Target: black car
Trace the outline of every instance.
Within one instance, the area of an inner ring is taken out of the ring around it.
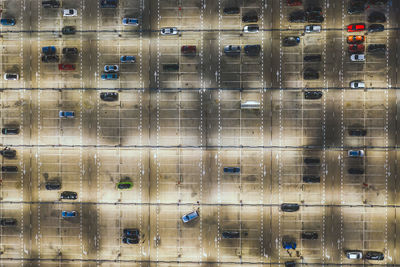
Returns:
[[[164,64],[163,66],[163,70],[166,71],[179,71],[179,64]]]
[[[53,181],[48,181],[45,186],[46,189],[49,190],[57,190],[61,189],[61,183],[57,180],[51,180]]]
[[[77,194],[76,192],[68,191],[63,191],[61,194],[61,199],[73,199],[73,200],[77,199]]]
[[[100,93],[100,98],[104,101],[117,101],[118,99],[118,93],[116,92],[104,92]]]
[[[8,158],[14,158],[16,155],[16,150],[8,149],[4,149],[0,151],[0,153],[3,157]]]
[[[247,23],[253,22],[257,22],[258,20],[258,15],[255,13],[249,13],[245,15],[242,18],[242,22]]]
[[[299,205],[295,203],[285,203],[281,204],[281,210],[285,212],[294,212],[299,210]]]
[[[298,23],[305,22],[306,20],[306,15],[304,11],[299,10],[297,11],[292,12],[289,16],[289,21],[292,22]]]
[[[17,225],[17,220],[13,218],[3,218],[0,220],[0,224],[3,226],[13,226]]]
[[[228,238],[226,239],[235,238],[239,238],[240,236],[240,232],[236,231],[226,231],[222,232],[222,238]]]
[[[371,24],[368,28],[368,32],[372,33],[373,32],[380,32],[384,31],[384,25],[380,24]]]
[[[2,166],[2,172],[18,172],[18,167],[16,166]]]
[[[304,56],[303,60],[307,62],[317,62],[321,61],[321,57],[322,59],[321,55],[306,55],[308,56]]]
[[[57,63],[59,60],[59,56],[57,55],[43,55],[41,59],[43,61],[41,62],[50,63]]]
[[[319,78],[319,73],[313,69],[309,68],[308,68],[304,70],[303,74],[303,78],[306,80],[320,79]]]
[[[287,261],[289,262],[285,262],[285,267],[295,267],[296,265],[297,264],[293,261]]]
[[[295,46],[299,44],[300,42],[300,37],[298,36],[288,36],[283,39],[283,46]]]
[[[322,8],[317,6],[310,6],[312,7],[308,7],[305,11],[305,12],[307,16],[314,15],[322,15]]]
[[[49,0],[47,1],[42,1],[42,6],[45,8],[58,8],[60,7],[60,3],[58,1],[54,0]]]
[[[349,15],[350,14],[360,14],[364,12],[366,4],[362,1],[353,1],[355,2],[351,2],[347,11]]]
[[[368,22],[372,23],[379,22],[377,23],[382,23],[386,22],[386,18],[384,14],[380,12],[376,11],[372,12],[368,17]]]
[[[322,23],[324,21],[324,17],[320,14],[316,13],[312,13],[307,16],[307,21],[313,23]]]
[[[322,91],[308,91],[304,92],[304,98],[307,99],[319,99],[321,98],[323,94]]]
[[[65,55],[78,55],[78,49],[74,47],[66,47],[62,49],[62,53]]]
[[[71,35],[76,33],[76,28],[73,26],[66,26],[62,28],[62,34],[67,35]]]
[[[368,3],[372,5],[382,5],[387,4],[387,0],[369,0]]]
[[[304,158],[304,163],[307,164],[318,164],[320,163],[320,159],[318,158]]]
[[[124,237],[122,240],[123,243],[128,244],[137,244],[139,243],[139,239],[138,238]]]
[[[349,129],[349,135],[352,136],[366,136],[367,132],[366,130],[362,129]]]
[[[384,44],[370,44],[369,46],[368,44],[367,51],[370,52],[386,52],[386,45]]]
[[[380,252],[374,251],[368,251],[365,255],[365,259],[370,260],[384,260],[384,254]]]
[[[19,134],[19,128],[2,128],[2,134],[7,135],[15,135]]]
[[[302,232],[301,237],[303,239],[313,240],[318,239],[318,233],[314,232]]]
[[[306,183],[320,183],[320,177],[311,175],[306,175],[308,176],[303,176],[303,182]]]
[[[245,50],[246,55],[251,56],[255,56],[259,55],[259,54],[261,50],[261,46],[259,45],[246,45],[244,48],[244,52]]]
[[[234,14],[239,14],[240,12],[240,8],[238,7],[227,7],[223,9],[223,13],[227,15]]]
[[[118,5],[118,0],[100,0],[100,7],[103,8],[116,8]]]
[[[349,168],[348,171],[349,174],[364,174],[364,170],[360,168]]]

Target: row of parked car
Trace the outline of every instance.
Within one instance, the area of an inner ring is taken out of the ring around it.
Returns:
[[[348,51],[350,53],[350,57],[351,61],[365,61],[365,45],[363,44],[366,39],[364,35],[351,35],[347,37],[347,43],[349,44]],[[351,0],[349,4],[348,13],[351,14],[360,14],[364,12],[369,6],[367,1],[361,0]],[[382,56],[386,51],[386,44],[369,44],[367,48],[367,52],[377,55],[381,54]],[[378,11],[374,11],[369,14],[368,18],[368,22],[373,23],[379,22],[380,23],[386,22],[386,18],[384,14]],[[347,27],[347,32],[360,32],[366,30],[366,25],[363,23],[355,23],[357,24],[352,24]],[[365,82],[362,80],[355,80],[350,82],[350,88],[356,89],[361,88],[365,88]],[[368,28],[368,32],[379,32],[384,30],[384,25],[380,24],[371,24]],[[371,4],[378,4],[374,2]],[[380,4],[383,2],[377,2]]]

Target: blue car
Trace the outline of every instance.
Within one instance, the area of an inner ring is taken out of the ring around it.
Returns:
[[[14,26],[16,24],[15,19],[1,19],[0,22],[2,25],[7,26]]]
[[[60,111],[59,113],[59,117],[62,118],[74,118],[75,116],[75,115],[74,111]]]
[[[123,63],[134,63],[135,61],[135,57],[133,56],[121,56],[120,60],[122,64]]]
[[[240,172],[240,168],[238,167],[224,167],[224,169],[223,169],[225,173],[238,173]]]
[[[104,80],[117,80],[119,76],[118,75],[117,73],[105,73],[101,75],[101,79]]]
[[[43,53],[47,55],[55,54],[56,52],[56,47],[54,46],[45,46],[47,47],[42,47],[42,53]]]
[[[122,20],[122,24],[124,25],[128,25],[137,26],[138,24],[138,19],[132,18],[123,18]]]
[[[77,212],[75,211],[62,211],[62,217],[65,218],[75,217],[77,216]]]
[[[286,249],[296,249],[296,245],[297,246],[295,242],[291,241],[283,241],[282,244],[283,248]]]
[[[185,223],[187,223],[193,220],[194,220],[199,217],[199,215],[198,211],[193,211],[193,212],[186,214],[182,217],[182,221]]]

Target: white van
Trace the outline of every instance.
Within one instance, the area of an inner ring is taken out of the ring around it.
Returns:
[[[256,101],[249,100],[247,101],[242,101],[241,104],[241,109],[260,109],[260,102]]]

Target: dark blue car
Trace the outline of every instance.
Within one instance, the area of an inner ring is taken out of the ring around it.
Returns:
[[[240,172],[240,168],[238,167],[224,167],[224,172],[227,173],[238,173]]]
[[[16,24],[15,19],[1,19],[0,21],[1,25],[6,26],[14,26]]]
[[[100,0],[100,7],[103,8],[116,8],[118,5],[118,0]]]

